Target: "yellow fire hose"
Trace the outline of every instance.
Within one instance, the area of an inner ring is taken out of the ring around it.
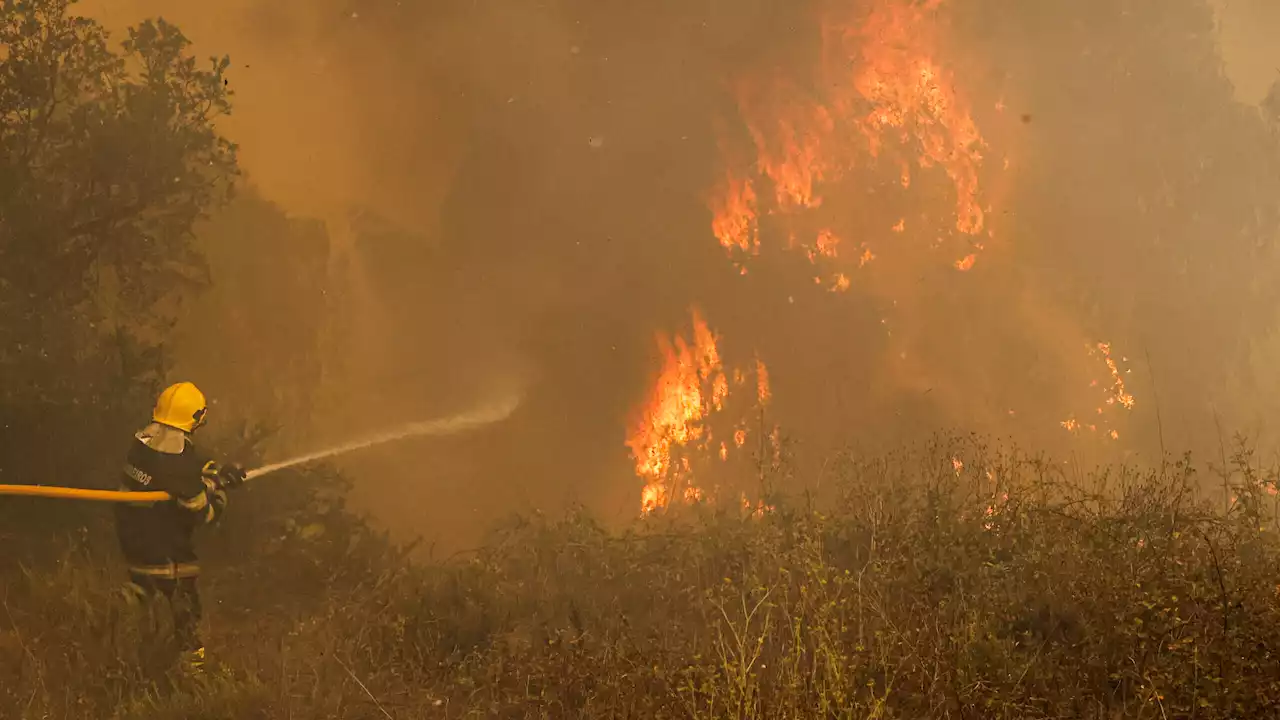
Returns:
[[[172,499],[168,493],[161,491],[146,491],[102,490],[55,486],[33,485],[10,485],[0,484],[0,497],[5,495],[88,500],[92,501],[147,504],[161,502]],[[312,455],[251,470],[245,474],[245,481],[265,474],[313,459]]]
[[[170,495],[162,491],[139,492],[99,490],[51,486],[27,485],[0,485],[0,495],[9,495],[88,500],[111,502],[148,503],[161,502],[170,499]]]
[[[37,485],[8,485],[0,484],[0,496],[11,495],[22,496],[88,500],[92,501],[147,504],[161,502],[172,499],[168,493],[161,491],[96,490],[92,489]],[[245,475],[246,481],[274,471],[312,460],[315,455],[303,457],[250,470]]]
[[[147,504],[161,502],[172,499],[168,493],[161,491],[145,491],[105,490],[39,485],[8,485],[0,484],[0,497],[5,495],[87,500],[91,501]],[[273,466],[269,466],[248,471],[245,478],[247,480],[289,465],[289,463],[280,463]]]

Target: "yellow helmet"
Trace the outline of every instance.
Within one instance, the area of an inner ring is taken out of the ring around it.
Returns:
[[[191,433],[205,423],[207,411],[206,397],[193,383],[181,382],[170,386],[161,393],[154,408],[152,417],[155,422]]]

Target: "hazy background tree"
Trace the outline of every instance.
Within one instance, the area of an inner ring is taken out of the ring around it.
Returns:
[[[1264,99],[1261,105],[1262,110],[1266,119],[1271,125],[1273,129],[1280,129],[1280,79],[1277,79],[1271,86],[1267,95]]]
[[[289,216],[278,206],[263,198],[255,187],[241,185],[235,199],[197,227],[194,248],[206,262],[213,284],[185,303],[171,338],[173,351],[168,355],[174,377],[196,378],[215,404],[215,412],[221,423],[262,423],[284,433],[276,437],[273,450],[279,453],[286,442],[299,439],[293,431],[306,424],[314,409],[314,393],[324,370],[321,344],[330,329],[329,317],[337,310],[329,278],[330,237],[321,221]]]
[[[163,372],[163,342],[186,295],[208,282],[208,267],[194,247],[195,222],[225,200],[236,172],[235,146],[216,131],[214,121],[230,110],[224,58],[201,64],[187,53],[188,42],[178,29],[162,20],[145,22],[130,31],[117,51],[99,24],[71,15],[68,0],[5,0],[0,13],[0,233],[0,427],[1,472],[5,480],[84,482],[100,441],[114,442],[116,434],[103,432],[122,403],[146,397]]]

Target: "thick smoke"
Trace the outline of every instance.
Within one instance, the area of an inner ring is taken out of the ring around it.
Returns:
[[[1280,5],[1269,0],[1214,0],[1212,4],[1218,25],[1221,53],[1229,76],[1236,90],[1236,96],[1245,103],[1254,104],[1263,99],[1274,84],[1280,80],[1280,46],[1275,41],[1276,31],[1280,26]]]
[[[1274,141],[1256,108],[1240,101],[1222,71],[1210,8],[1190,0],[1149,0],[1124,4],[1055,0],[1018,10],[994,1],[943,6],[946,32],[935,59],[951,68],[988,143],[983,189],[998,233],[973,271],[958,274],[947,259],[912,274],[868,266],[865,283],[838,297],[813,286],[793,258],[768,258],[741,277],[712,235],[708,196],[726,161],[725,139],[745,136],[734,87],[745,78],[801,75],[817,60],[821,19],[834,3],[748,2],[676,3],[428,3],[249,0],[214,3],[109,0],[89,7],[116,27],[158,13],[181,26],[202,52],[232,54],[236,113],[229,125],[251,182],[288,212],[324,219],[329,231],[333,336],[313,416],[299,421],[318,442],[460,409],[492,379],[518,376],[530,393],[512,423],[461,441],[411,443],[350,461],[363,499],[395,527],[453,539],[468,535],[499,512],[579,501],[611,513],[634,514],[639,489],[622,441],[656,369],[652,335],[682,328],[694,303],[723,337],[722,352],[744,362],[757,352],[773,372],[776,421],[796,440],[802,469],[844,443],[883,444],[946,426],[1001,433],[1084,455],[1218,445],[1216,427],[1251,429],[1275,387],[1256,371],[1274,318],[1270,274],[1280,183]],[[1083,446],[1057,425],[1069,413],[1090,411],[1089,384],[1102,366],[1085,353],[1084,342],[1113,342],[1138,402],[1118,444]],[[954,213],[954,198],[926,174],[917,193],[871,201],[857,184],[885,174],[872,167],[833,191],[828,210],[850,228],[866,217]]]

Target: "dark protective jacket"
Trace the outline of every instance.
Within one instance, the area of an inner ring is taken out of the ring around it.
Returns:
[[[225,504],[225,495],[216,485],[217,465],[197,451],[185,432],[153,423],[137,433],[128,454],[122,473],[121,490],[137,492],[162,491],[170,494],[172,499],[157,503],[123,503],[116,506],[117,533],[122,551],[131,573],[153,577],[176,578],[197,576],[200,570],[193,540],[195,527],[215,521]]]

